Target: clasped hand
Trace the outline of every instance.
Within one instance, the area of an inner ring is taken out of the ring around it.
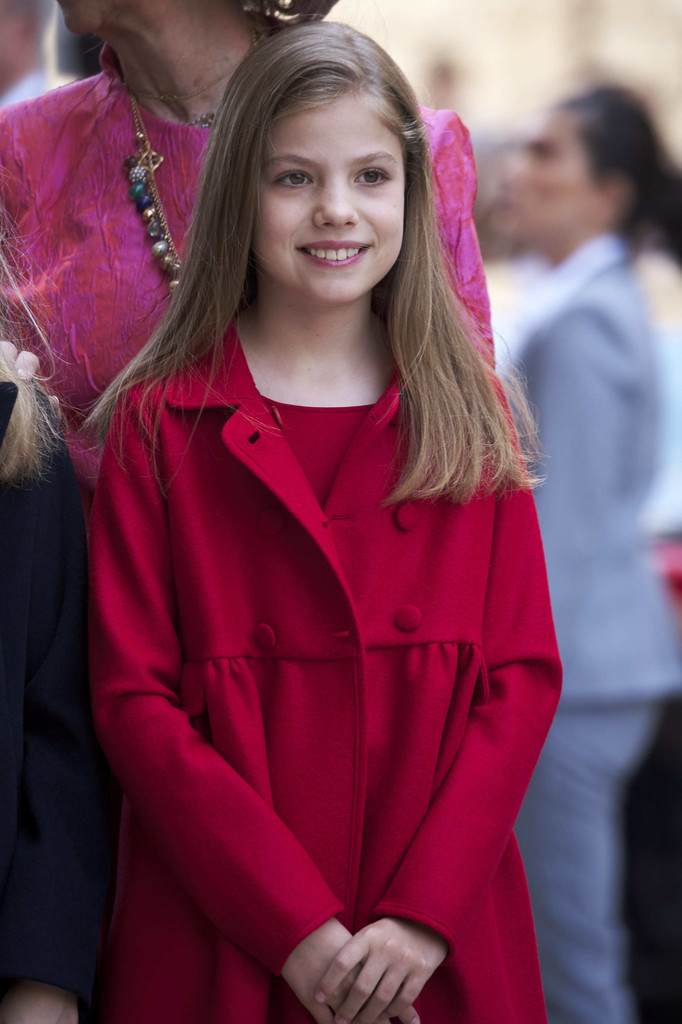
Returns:
[[[76,995],[54,986],[31,980],[18,980],[10,988],[0,1003],[0,1024],[78,1024],[78,1007]]]
[[[282,975],[318,1024],[371,1024],[396,1017],[403,1024],[420,1024],[413,1003],[430,977],[447,955],[447,943],[436,932],[406,919],[384,918],[363,928],[354,937],[335,917],[305,938],[293,951],[283,967]]]

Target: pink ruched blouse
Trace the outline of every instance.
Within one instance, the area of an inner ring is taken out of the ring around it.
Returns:
[[[56,359],[53,384],[65,408],[69,444],[81,486],[86,492],[94,489],[99,463],[98,450],[81,428],[83,418],[102,391],[140,349],[159,320],[169,299],[168,280],[152,255],[150,239],[128,193],[129,182],[122,162],[137,150],[129,97],[122,83],[115,54],[105,46],[100,75],[64,87],[0,112],[0,190],[6,213],[9,238],[23,254],[22,288],[43,324]],[[474,323],[479,345],[490,345],[489,304],[472,214],[477,178],[467,131],[454,113],[422,110],[429,133],[441,229],[457,292]],[[180,245],[190,220],[208,136],[207,129],[166,122],[144,110],[144,120],[153,148],[165,158],[155,177],[174,241]]]

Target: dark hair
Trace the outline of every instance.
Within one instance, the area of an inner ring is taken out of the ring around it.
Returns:
[[[569,111],[578,117],[580,130],[595,175],[599,177],[615,174],[625,177],[632,185],[633,197],[620,229],[624,236],[634,239],[647,229],[655,229],[677,260],[682,264],[682,176],[669,159],[658,136],[651,114],[642,100],[625,88],[614,86],[601,86],[570,98],[559,104],[559,109]]]
[[[273,26],[279,23],[295,24],[309,21],[322,20],[339,0],[242,0],[243,8],[267,25]]]

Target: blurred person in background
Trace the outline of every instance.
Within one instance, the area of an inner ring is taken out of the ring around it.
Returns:
[[[671,619],[660,583],[650,570],[639,520],[655,466],[656,380],[649,319],[630,264],[633,243],[649,228],[682,261],[682,179],[665,157],[646,108],[624,89],[603,86],[563,102],[545,113],[510,158],[496,211],[500,229],[542,263],[520,315],[520,333],[508,357],[525,380],[538,425],[544,482],[536,493],[565,680],[560,707],[519,817],[516,830],[528,874],[550,1024],[631,1024],[637,1016],[627,982],[627,950],[621,912],[623,844],[621,819],[625,787],[652,740],[664,699],[680,689],[680,664]]]
[[[101,75],[66,86],[0,116],[0,191],[9,219],[15,225],[30,269],[25,294],[43,318],[58,363],[54,383],[67,419],[67,437],[87,510],[100,466],[97,447],[81,426],[92,404],[146,342],[161,318],[181,270],[184,235],[189,224],[214,111],[232,71],[260,37],[291,24],[324,18],[337,0],[174,0],[59,0],[67,28],[78,35],[92,33],[105,40]],[[449,256],[454,286],[485,348],[490,347],[489,305],[473,218],[476,177],[468,132],[454,113],[422,111],[430,141],[441,232]]]
[[[50,0],[0,0],[0,106],[5,106],[32,98],[44,92],[48,86],[42,48],[45,31],[52,7]]]

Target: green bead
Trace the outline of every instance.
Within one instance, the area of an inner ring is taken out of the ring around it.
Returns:
[[[159,258],[167,253],[168,249],[168,243],[164,240],[158,240],[152,247],[152,253],[154,257]]]
[[[129,197],[133,200],[137,200],[145,194],[146,190],[146,184],[141,181],[139,182],[135,182],[129,189]]]

